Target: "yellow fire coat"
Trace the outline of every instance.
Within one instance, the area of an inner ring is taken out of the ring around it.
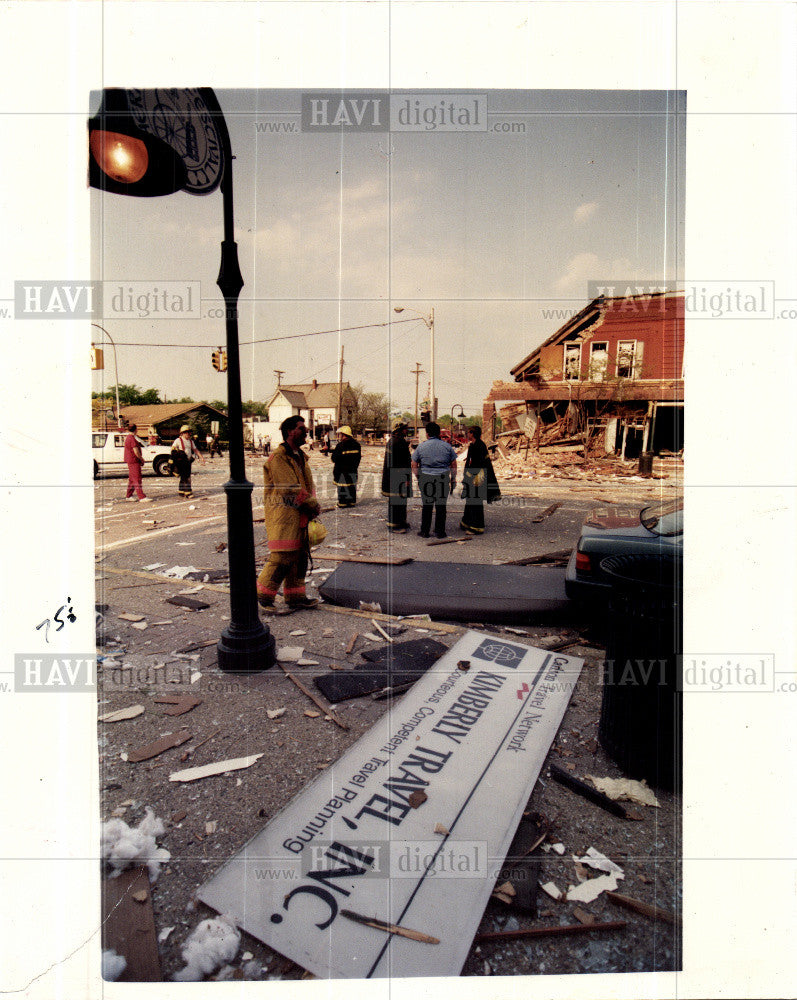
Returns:
[[[304,453],[292,453],[284,443],[277,448],[264,465],[264,518],[269,550],[276,552],[299,551],[303,548],[307,525],[319,512],[319,504],[316,498],[313,477]]]

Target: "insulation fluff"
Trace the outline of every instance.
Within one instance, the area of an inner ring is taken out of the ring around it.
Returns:
[[[151,881],[155,881],[160,871],[160,865],[170,859],[171,855],[167,850],[157,847],[156,837],[165,834],[165,826],[162,820],[156,817],[152,809],[147,806],[146,814],[137,827],[132,828],[122,820],[117,818],[112,819],[103,824],[101,839],[101,857],[112,866],[111,877],[115,877],[122,871],[130,866],[147,864]]]
[[[198,924],[189,937],[182,949],[182,956],[186,964],[185,968],[174,975],[174,981],[198,981],[235,957],[240,944],[240,934],[229,917],[223,916],[215,919],[207,919]]]
[[[112,949],[102,950],[102,962],[101,967],[102,977],[104,981],[116,981],[124,971],[127,964],[125,958],[117,953]]]

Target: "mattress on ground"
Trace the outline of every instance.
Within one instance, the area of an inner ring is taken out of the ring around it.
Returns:
[[[397,615],[429,614],[433,617],[465,621],[494,622],[526,622],[554,617],[567,613],[570,605],[564,590],[565,569],[558,567],[516,566],[429,562],[416,562],[401,566],[390,566],[360,563],[342,563],[319,588],[320,595],[330,603],[357,608],[360,601],[378,602],[385,613]]]

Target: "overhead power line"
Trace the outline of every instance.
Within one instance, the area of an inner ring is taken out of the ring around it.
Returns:
[[[343,328],[337,328],[306,333],[289,335],[245,341],[239,341],[239,346],[245,346],[318,336],[335,333],[350,332],[360,330],[379,328],[411,322],[418,322],[418,317],[411,317],[407,319],[391,320],[381,323],[373,323]],[[203,343],[203,344],[180,342],[174,343],[127,342],[116,340],[117,346],[132,346],[172,348],[184,348],[188,347],[206,349],[214,344]]]

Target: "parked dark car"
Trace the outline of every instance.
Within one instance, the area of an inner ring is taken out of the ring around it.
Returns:
[[[683,547],[683,497],[674,500],[647,506],[639,511],[623,508],[595,510],[585,520],[577,545],[570,557],[566,571],[565,587],[568,597],[573,600],[592,603],[607,599],[611,584],[599,566],[602,560],[614,555],[659,554],[681,556]]]

